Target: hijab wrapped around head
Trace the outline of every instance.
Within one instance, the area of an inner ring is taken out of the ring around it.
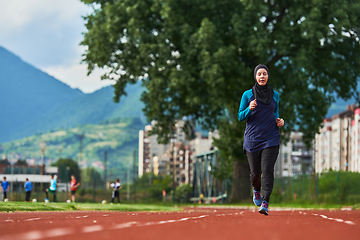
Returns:
[[[265,104],[270,104],[272,100],[274,93],[271,87],[267,84],[263,86],[260,86],[256,80],[256,74],[259,69],[264,69],[267,71],[268,77],[268,81],[269,79],[269,71],[267,66],[262,64],[260,64],[255,67],[254,72],[255,84],[252,89],[253,94],[256,100],[257,100]]]

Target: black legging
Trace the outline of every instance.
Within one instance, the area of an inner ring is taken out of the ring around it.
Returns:
[[[53,195],[53,201],[56,202],[56,192],[54,192]],[[45,191],[47,200],[48,198],[48,192],[46,188]]]
[[[31,191],[26,191],[26,197],[25,201],[30,201]]]
[[[250,178],[252,185],[256,191],[260,191],[262,186],[262,192],[263,200],[269,202],[270,196],[272,192],[273,188],[274,178],[274,167],[279,151],[279,146],[273,146],[275,147],[270,147],[253,153],[247,152],[246,153],[250,168]],[[262,183],[261,180],[261,173],[262,175]]]
[[[120,203],[120,193],[118,189],[117,191],[113,191],[112,194],[112,198],[111,202],[114,203],[114,199],[117,198],[118,199],[118,203]]]

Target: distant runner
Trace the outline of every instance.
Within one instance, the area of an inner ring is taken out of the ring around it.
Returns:
[[[71,175],[71,187],[70,185],[71,194],[72,202],[75,202],[75,194],[77,190],[77,188],[80,184],[76,179],[74,175]]]
[[[56,192],[57,182],[55,178],[54,180],[54,175],[51,175],[50,187],[46,189],[45,188],[46,197],[45,202],[48,202],[49,201],[48,197],[48,193],[49,191],[52,195],[53,193],[53,202],[56,202]]]
[[[111,187],[113,188],[112,197],[111,203],[115,203],[114,202],[115,197],[117,197],[118,201],[119,204],[120,202],[120,196],[119,189],[123,188],[121,186],[120,180],[118,178],[115,183],[111,183]]]

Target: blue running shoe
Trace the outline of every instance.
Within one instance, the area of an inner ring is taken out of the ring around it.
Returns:
[[[259,210],[259,213],[266,215],[268,215],[268,204],[270,204],[266,201],[263,201]]]
[[[255,191],[257,190],[253,189],[253,201],[256,206],[261,206],[262,201],[262,197],[261,196],[260,191]]]

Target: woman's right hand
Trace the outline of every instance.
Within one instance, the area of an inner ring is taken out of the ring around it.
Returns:
[[[257,105],[256,99],[252,101],[251,101],[249,106],[250,110],[253,110]]]

